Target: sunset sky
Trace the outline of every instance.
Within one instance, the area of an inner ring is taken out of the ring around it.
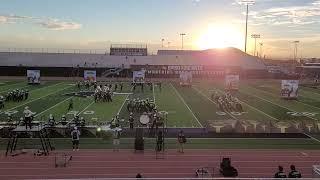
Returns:
[[[166,49],[181,49],[181,42],[180,33],[186,33],[185,40],[185,49],[195,49],[222,48],[228,46],[232,46],[243,50],[244,44],[245,18],[245,6],[241,5],[235,0],[89,0],[3,0],[0,7],[0,38],[1,48],[13,47],[22,48],[65,48],[88,49],[108,49],[111,43],[147,43],[151,52],[155,53],[157,49],[161,49],[161,38],[165,39],[164,45]],[[256,0],[255,5],[250,6],[249,27],[249,37],[248,52],[253,53],[254,42],[250,35],[254,33],[262,36],[257,42],[263,42],[263,54],[270,58],[293,58],[293,46],[292,41],[300,40],[298,57],[320,57],[320,0]],[[258,44],[256,49],[260,50]]]

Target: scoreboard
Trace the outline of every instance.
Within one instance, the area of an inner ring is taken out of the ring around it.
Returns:
[[[147,56],[147,45],[140,45],[122,44],[112,44],[110,48],[110,55],[115,56]]]

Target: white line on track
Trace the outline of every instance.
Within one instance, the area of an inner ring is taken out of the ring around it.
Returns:
[[[178,96],[180,99],[188,109],[191,113],[192,115],[197,121],[201,128],[202,127],[204,126],[200,123],[199,119],[195,116],[195,115],[189,106],[188,106],[183,98],[177,90],[172,84],[171,82],[170,84],[172,88],[173,88],[175,92]]]
[[[62,91],[71,87],[69,86],[67,87],[66,87],[62,89],[60,89],[44,96],[42,96],[38,98],[34,99],[30,101],[28,101],[24,103],[19,105],[5,111],[10,111],[17,108],[25,105],[35,101],[51,95],[56,93],[60,91]]]
[[[217,105],[217,103],[213,101],[206,95],[201,91],[198,89],[194,87],[191,87],[195,90],[201,95],[206,98],[211,102],[216,105]],[[228,115],[235,119],[239,119],[237,118],[230,113],[228,112],[226,112]]]
[[[53,106],[52,106],[49,108],[41,112],[34,116],[35,117],[36,117],[48,111],[49,110],[50,110],[63,103],[72,98],[72,96],[58,103]]]

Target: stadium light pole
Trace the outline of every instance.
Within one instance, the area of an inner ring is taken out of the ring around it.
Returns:
[[[162,44],[162,50],[164,46],[163,42],[164,44],[165,39],[162,38],[161,40]]]
[[[245,31],[245,46],[244,44],[245,54],[247,51],[247,40],[248,24],[248,19],[249,9],[249,5],[253,5],[255,2],[255,0],[240,0],[238,3],[242,5],[246,5],[246,16]]]
[[[181,33],[180,35],[182,39],[182,51],[184,46],[184,42],[183,39],[184,41],[184,37],[186,34],[185,33]]]
[[[263,43],[261,42],[259,43],[260,47],[260,58],[262,58],[262,51]]]
[[[253,34],[252,33],[251,38],[254,38],[255,40],[255,45],[254,52],[254,56],[256,56],[256,39],[261,38],[260,37],[260,34]]]
[[[293,56],[294,60],[295,62],[297,57],[298,51],[298,44],[301,42],[299,41],[295,41],[291,42],[294,44],[294,58]]]

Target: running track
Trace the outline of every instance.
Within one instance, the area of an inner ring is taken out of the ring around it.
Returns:
[[[272,177],[278,165],[284,166],[286,173],[291,164],[295,164],[298,170],[302,172],[303,177],[313,177],[312,172],[312,165],[320,164],[320,151],[314,150],[298,151],[300,150],[186,150],[184,154],[177,153],[175,150],[168,150],[163,159],[156,159],[155,153],[148,149],[143,153],[135,153],[130,150],[120,150],[118,153],[111,150],[81,150],[77,152],[68,152],[74,157],[67,168],[54,168],[54,161],[55,153],[53,152],[48,156],[41,156],[35,157],[30,154],[21,155],[14,157],[9,156],[5,157],[3,152],[1,152],[0,163],[0,179],[23,179],[64,178],[109,178],[113,177],[122,178],[132,178],[138,173],[142,173],[145,178],[193,178],[197,168],[204,167],[215,168],[215,173],[214,177],[220,177],[217,172],[221,157],[231,157],[232,163],[239,171],[239,177]]]

